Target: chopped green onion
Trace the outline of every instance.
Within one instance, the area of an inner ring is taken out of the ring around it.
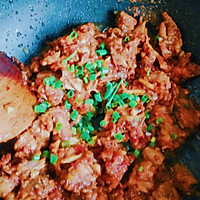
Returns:
[[[125,84],[125,88],[126,87],[128,86],[128,82],[123,83]]]
[[[69,90],[67,93],[67,97],[70,98],[73,96],[74,92],[74,90]]]
[[[100,93],[96,93],[95,95],[94,93],[94,97],[96,101],[97,102],[102,102],[102,98]]]
[[[94,104],[94,100],[92,99],[86,99],[85,101],[85,105],[90,105]]]
[[[73,121],[77,118],[78,114],[78,111],[74,110],[73,110],[70,116],[71,120],[73,120]]]
[[[61,146],[64,148],[72,146],[71,145],[69,141],[63,141],[61,144]]]
[[[77,131],[76,132],[76,127],[72,127],[72,134],[75,135],[76,135]]]
[[[113,123],[115,123],[119,120],[120,116],[118,112],[116,110],[115,113],[114,111],[112,115],[113,119]]]
[[[104,80],[102,79],[106,76],[102,75],[100,76],[100,80]]]
[[[50,163],[54,165],[55,165],[58,159],[59,158],[55,155],[51,153],[50,158]]]
[[[70,34],[70,37],[72,40],[78,37],[78,33],[76,31],[72,31]]]
[[[130,40],[129,36],[126,36],[123,41],[126,43],[130,41]]]
[[[147,74],[147,76],[149,76],[151,71],[151,69],[148,69]]]
[[[151,118],[150,117],[150,114],[147,112],[145,112],[146,118],[147,119]]]
[[[73,65],[75,64],[71,65],[71,72],[75,72],[75,65]]]
[[[107,67],[102,67],[101,69],[101,73],[104,74],[108,74],[109,70]]]
[[[128,95],[128,99],[131,101],[135,101],[139,98],[138,97],[137,95],[129,94]]]
[[[156,137],[152,137],[150,141],[155,143],[156,139]]]
[[[94,131],[94,127],[90,124],[87,124],[87,130],[91,132]]]
[[[62,61],[62,64],[64,64],[77,54],[77,51],[74,51],[69,57]]]
[[[112,95],[109,99],[106,104],[106,108],[108,108],[109,107],[111,103],[113,98],[117,92],[119,88],[119,87],[121,84],[123,80],[121,79],[119,83],[114,91]],[[105,96],[104,97],[105,99]]]
[[[156,138],[154,137],[152,137],[150,141],[150,145],[149,143],[150,147],[153,147],[151,148],[155,147]]]
[[[89,133],[88,132],[84,132],[81,134],[81,138],[86,141],[88,141],[90,137]]]
[[[91,145],[94,144],[94,141],[92,137],[90,137],[87,141],[87,143]]]
[[[117,85],[117,83],[113,82],[115,83],[107,82],[106,87],[107,89],[104,96],[104,99],[108,100],[112,94],[115,89]]]
[[[56,130],[61,131],[63,126],[63,124],[59,122],[56,123],[56,128],[55,126]]]
[[[35,154],[34,156],[33,154],[32,160],[35,161],[39,161],[40,159],[40,155],[39,154]]]
[[[163,122],[163,119],[161,117],[156,119],[156,124],[159,124]]]
[[[178,137],[176,133],[173,133],[171,136],[171,138],[174,140],[178,138],[176,137]]]
[[[66,110],[70,110],[71,106],[71,105],[67,99],[64,104],[64,106],[68,109]]]
[[[158,35],[156,35],[155,38],[156,41],[159,41],[160,36]]]
[[[63,84],[63,83],[59,80],[55,82],[54,87],[56,89],[61,88]]]
[[[38,113],[45,113],[47,109],[48,108],[52,106],[47,102],[41,102],[43,103],[34,106],[34,111]]]
[[[46,86],[53,86],[55,82],[55,76],[51,76],[49,77],[44,79],[43,82]]]
[[[87,116],[90,121],[91,119],[94,115],[95,114],[91,111],[90,111],[86,113],[86,117]]]
[[[103,42],[99,45],[99,49],[105,49],[105,43]]]
[[[102,66],[102,60],[98,60],[96,61],[98,68],[98,70],[100,70]]]
[[[131,101],[130,100],[129,105],[131,108],[135,108],[137,106],[137,102],[133,101]]]
[[[98,49],[100,50],[96,50],[97,55],[100,56],[104,56],[108,54],[108,50],[104,49]]]
[[[148,130],[148,132],[152,130],[153,128],[152,124],[149,124],[146,129],[147,132]]]
[[[146,95],[144,95],[141,97],[141,101],[144,103],[150,98]]]
[[[120,133],[116,133],[118,134],[115,134],[114,138],[119,141],[121,141],[122,140],[124,136]]]
[[[96,79],[96,75],[95,74],[91,74],[89,77],[90,81],[94,81]]]
[[[103,120],[100,121],[100,126],[103,127],[105,126],[105,121]]]
[[[118,103],[120,105],[118,106],[123,106],[125,104],[123,100],[121,99],[120,95],[115,95],[113,98],[114,103]]]
[[[120,95],[121,99],[124,99],[128,98],[129,95],[127,93],[123,93],[121,94]]]
[[[44,150],[42,154],[43,157],[49,158],[49,151],[48,150]]]
[[[143,171],[143,167],[141,165],[138,169],[138,172],[142,172]]]
[[[77,74],[76,72],[76,77],[81,79],[81,77],[82,79],[84,75],[83,70],[78,70]]]
[[[86,84],[88,83],[88,81],[87,77],[84,77],[83,79]]]
[[[137,149],[135,149],[133,153],[136,157],[140,155],[140,151]]]

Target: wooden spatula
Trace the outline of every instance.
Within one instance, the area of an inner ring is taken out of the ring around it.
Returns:
[[[4,52],[0,52],[0,143],[11,139],[15,137],[31,125],[32,121],[34,120],[36,116],[33,110],[33,107],[36,103],[36,98],[34,94],[29,90],[29,86],[25,82],[22,76],[22,73],[18,65],[11,60]]]

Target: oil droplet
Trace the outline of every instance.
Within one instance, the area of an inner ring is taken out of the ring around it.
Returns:
[[[39,40],[41,38],[37,35],[36,34],[36,39]]]
[[[21,36],[22,34],[23,33],[17,32],[17,37]]]
[[[18,47],[21,48],[23,47],[23,44],[19,44]]]
[[[23,52],[26,54],[30,53],[29,52],[29,50],[26,45],[23,49]]]

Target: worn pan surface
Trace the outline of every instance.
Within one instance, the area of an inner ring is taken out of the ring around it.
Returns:
[[[200,47],[199,43],[200,39],[200,11],[199,0],[170,0],[160,1],[155,0],[155,3],[150,3],[150,0],[141,0],[131,4],[128,0],[119,1],[115,0],[35,0],[0,0],[0,50],[6,52],[10,56],[14,56],[22,62],[28,63],[32,57],[43,49],[46,42],[51,40],[70,31],[72,27],[88,22],[93,22],[99,25],[103,28],[114,25],[114,16],[113,11],[125,10],[129,7],[144,5],[147,10],[153,10],[153,14],[160,18],[162,11],[167,11],[173,18],[181,30],[183,36],[184,46],[184,50],[192,52],[193,56],[192,57],[193,61],[200,64]],[[197,133],[186,141],[186,143],[176,151],[176,159],[190,169],[200,182],[200,134]],[[193,90],[192,94],[196,99],[200,104],[200,77],[189,81],[186,85]],[[190,197],[189,199],[197,199],[194,197]],[[153,29],[149,23],[149,26]]]

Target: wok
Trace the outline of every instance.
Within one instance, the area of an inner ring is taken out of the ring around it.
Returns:
[[[171,0],[159,1],[155,0],[155,3],[150,3],[150,0],[137,1],[136,3],[131,3],[127,0],[119,2],[116,0],[56,0],[58,1],[50,0],[0,0],[0,51],[4,51],[10,56],[14,56],[22,62],[29,63],[30,59],[44,48],[46,42],[54,39],[62,35],[71,31],[72,27],[88,22],[93,22],[103,28],[110,26],[114,26],[114,22],[115,16],[112,11],[126,10],[126,12],[128,7],[144,5],[147,10],[152,9],[157,16],[157,24],[161,19],[161,12],[166,11],[171,15],[179,27],[182,33],[184,43],[183,50],[192,52],[192,60],[200,65],[200,48],[199,44],[200,38],[200,11],[199,0]],[[187,139],[186,143],[179,148],[175,153],[176,157],[169,155],[168,162],[172,162],[176,159],[181,163],[188,167],[200,182],[200,136],[198,132],[191,137]],[[187,82],[184,86],[191,88],[191,94],[199,104],[200,102],[200,76]],[[152,26],[149,22],[150,32],[151,30],[153,35],[155,31],[155,26]],[[185,199],[198,199],[192,196]],[[0,149],[4,148],[1,144]]]

